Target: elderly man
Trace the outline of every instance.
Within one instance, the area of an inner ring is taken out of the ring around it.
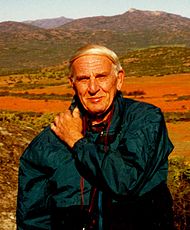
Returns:
[[[88,45],[78,50],[70,60],[70,81],[75,93],[73,100],[69,109],[56,117],[53,124],[44,129],[31,143],[20,158],[19,181],[17,212],[17,230],[26,230],[50,229],[57,230],[80,230],[84,229],[99,230],[119,230],[123,229],[132,230],[173,230],[172,199],[167,187],[168,157],[174,147],[168,137],[163,115],[159,108],[153,105],[129,99],[123,97],[120,91],[125,73],[120,64],[117,55],[108,48],[97,45]]]

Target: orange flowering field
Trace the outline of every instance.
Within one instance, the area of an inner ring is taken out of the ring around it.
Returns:
[[[175,112],[190,113],[190,74],[180,74],[178,75],[172,75],[157,77],[152,77],[148,76],[142,77],[126,77],[123,86],[122,90],[125,96],[144,101],[154,104],[161,108],[163,112]],[[69,106],[70,102],[67,100],[54,100],[50,99],[46,100],[33,100],[32,98],[28,99],[20,97],[16,97],[7,95],[0,97],[0,110],[17,111],[26,111],[41,112],[45,113],[50,112],[60,112],[65,110]],[[178,155],[183,156],[190,157],[190,121],[180,121],[174,122],[167,123],[169,134],[171,139],[175,146],[175,148],[172,155]],[[55,86],[50,86],[39,89],[39,88],[27,90],[27,94],[48,94],[63,95],[67,93],[73,94],[72,88],[69,88],[67,84],[63,85]],[[0,86],[5,86],[3,79],[4,78],[0,78]],[[17,92],[24,93],[24,90],[16,91]]]

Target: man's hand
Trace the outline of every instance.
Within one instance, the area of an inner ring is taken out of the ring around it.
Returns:
[[[54,123],[51,124],[51,128],[60,139],[66,143],[72,148],[77,141],[83,137],[82,130],[82,118],[81,120],[79,109],[76,107],[73,112],[72,114],[70,110],[68,110],[63,113],[61,113],[55,117]]]

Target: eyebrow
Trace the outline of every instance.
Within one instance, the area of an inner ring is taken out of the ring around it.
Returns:
[[[107,75],[111,74],[105,71],[103,72],[101,72],[93,74],[94,76],[103,75]],[[88,75],[75,75],[76,78],[89,77],[91,76]]]

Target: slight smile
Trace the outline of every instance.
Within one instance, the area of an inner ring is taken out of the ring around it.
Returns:
[[[104,97],[92,97],[87,99],[93,103],[97,103],[100,102],[103,98]]]

